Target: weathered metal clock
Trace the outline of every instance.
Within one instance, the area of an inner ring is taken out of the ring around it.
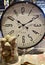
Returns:
[[[32,3],[23,1],[24,2],[18,2],[14,4],[10,5],[11,6],[7,8],[4,12],[1,18],[1,27],[2,35],[4,36],[8,34],[14,36],[16,36],[17,37],[16,42],[19,48],[26,48],[31,47],[39,43],[42,39],[44,35],[44,23],[45,25],[44,19],[44,15],[42,10],[36,5]]]

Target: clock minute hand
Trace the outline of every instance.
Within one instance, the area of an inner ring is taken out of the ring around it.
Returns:
[[[30,21],[22,25],[24,25],[24,26],[29,23],[33,21],[34,20],[30,20]]]
[[[22,25],[25,26],[26,29],[28,29],[27,25],[26,27],[25,25],[33,21],[39,17],[39,15],[36,15],[36,16],[31,19],[33,20],[31,20],[25,24]]]
[[[39,17],[39,15],[37,15],[30,20],[30,21],[25,24],[23,24],[24,26],[29,23],[33,21]]]
[[[23,27],[29,23],[30,23],[39,17],[39,15],[35,15],[35,17],[34,17],[28,22],[24,24],[23,23],[21,27],[20,25],[19,28],[21,28],[23,26]]]

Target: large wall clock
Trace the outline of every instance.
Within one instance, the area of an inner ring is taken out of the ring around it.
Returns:
[[[2,35],[4,36],[8,34],[13,36],[17,37],[16,42],[19,48],[28,48],[33,46],[39,43],[42,39],[44,35],[44,23],[45,25],[44,19],[44,15],[42,10],[36,5],[32,3],[28,2],[17,2],[17,3],[10,5],[4,12],[1,18],[1,27]]]

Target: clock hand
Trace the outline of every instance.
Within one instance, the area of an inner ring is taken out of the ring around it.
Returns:
[[[31,20],[24,25],[26,25],[27,24],[31,22],[39,17],[39,15],[36,15],[36,16],[31,19],[33,20]],[[25,26],[26,28],[27,30],[28,28],[29,27]]]
[[[15,19],[17,22],[18,24],[19,22],[22,26],[22,24],[19,20]]]
[[[28,22],[24,24],[23,25],[23,26],[28,25],[26,24],[30,23],[39,17],[39,15],[37,15],[34,17]]]
[[[39,17],[39,15],[37,15],[30,20],[30,21],[24,24],[22,24],[22,26],[17,27],[20,28],[23,26],[24,27],[25,26],[27,28],[29,28],[24,25],[28,25],[26,24],[30,23]]]
[[[23,24],[17,28],[20,28],[25,26],[27,28],[25,25],[33,21],[31,20],[25,24]]]

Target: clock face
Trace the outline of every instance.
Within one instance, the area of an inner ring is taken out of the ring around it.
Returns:
[[[29,3],[25,2],[27,3],[18,3],[11,6],[7,9],[3,15],[1,23],[1,28],[4,36],[8,34],[12,36],[15,36],[17,38],[16,41],[17,44],[19,48],[25,48],[30,47],[38,43],[42,38],[44,34],[44,17],[42,12],[36,5]]]

